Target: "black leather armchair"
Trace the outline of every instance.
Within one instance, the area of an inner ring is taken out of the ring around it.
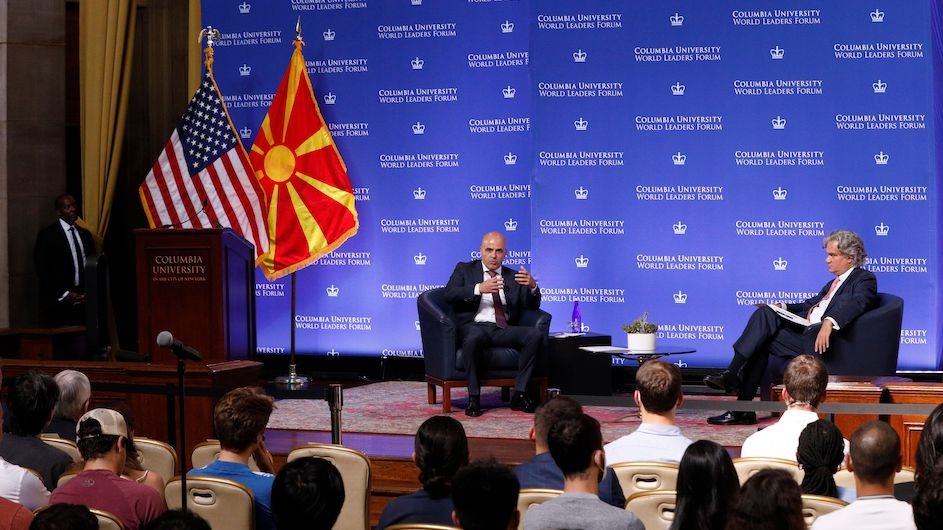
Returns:
[[[887,293],[878,293],[879,301],[878,307],[863,314],[844,329],[832,335],[830,347],[822,358],[826,365],[830,375],[863,376],[895,376],[897,368],[903,312],[903,298]]]
[[[453,318],[450,305],[444,301],[444,288],[434,288],[420,294],[417,301],[424,360],[429,404],[436,404],[436,387],[443,387],[443,413],[451,413],[451,389],[457,387],[467,387],[465,365],[458,337],[458,327]],[[517,374],[519,352],[513,348],[503,347],[490,347],[485,354],[485,368],[479,371],[482,386],[497,386],[502,388],[502,399],[509,400],[509,391]],[[545,337],[549,335],[551,315],[540,309],[524,311],[518,324],[522,326],[533,326],[542,330]],[[533,383],[539,386],[541,400],[546,394],[547,378],[540,373],[544,363],[542,359],[537,359],[537,368]]]

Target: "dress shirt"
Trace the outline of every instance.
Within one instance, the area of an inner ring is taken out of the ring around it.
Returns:
[[[796,461],[799,436],[807,425],[819,419],[817,412],[791,408],[785,411],[778,422],[767,427],[749,436],[743,443],[740,456],[743,458],[752,457],[778,458],[787,460]],[[846,455],[848,451],[848,441],[844,440]]]
[[[622,437],[604,446],[607,466],[625,462],[646,462],[653,461],[679,463],[685,451],[693,441],[682,435],[680,427],[673,425],[665,426],[643,423],[632,433]]]
[[[474,288],[474,294],[481,296],[478,311],[474,320],[476,322],[485,322],[496,323],[494,304],[493,298],[491,294],[481,294],[479,287],[480,284],[476,284]],[[491,277],[488,269],[482,261],[482,277],[483,281],[488,281]],[[507,308],[507,302],[504,291],[502,288],[498,293],[501,299],[502,304]],[[501,276],[501,267],[496,272],[497,276]]]
[[[80,282],[79,273],[79,268],[83,266],[84,262],[85,250],[77,229],[73,230],[74,226],[61,219],[58,221],[64,232],[70,248],[73,260],[74,272],[73,284],[78,286]],[[76,249],[75,242],[78,241],[78,249]],[[73,239],[73,232],[75,236]]]
[[[838,281],[838,284],[831,288],[828,298],[821,300],[818,305],[811,310],[809,321],[814,324],[821,322],[829,304],[834,297],[837,291],[856,267],[852,267],[837,277]],[[834,319],[828,318],[833,324],[833,329],[838,330],[839,328],[838,324]]]

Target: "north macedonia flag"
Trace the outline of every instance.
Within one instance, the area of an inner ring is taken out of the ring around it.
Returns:
[[[261,263],[266,277],[273,280],[303,268],[335,249],[357,232],[359,224],[352,187],[343,161],[318,108],[301,49],[303,42],[297,39],[289,67],[279,86],[250,153],[250,159],[268,199],[267,216],[269,251],[262,256]]]

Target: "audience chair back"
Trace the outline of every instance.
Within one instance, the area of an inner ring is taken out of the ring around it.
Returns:
[[[109,512],[102,510],[91,508],[89,509],[98,521],[98,530],[124,530],[125,528],[120,519],[115,515]]]
[[[193,469],[201,468],[209,464],[218,459],[221,451],[220,442],[214,439],[210,439],[197,445],[192,452],[190,463]],[[260,471],[254,459],[254,457],[250,456],[249,466],[252,471]]]
[[[835,473],[834,478],[837,486],[845,488],[856,488],[854,474],[845,467],[842,467],[839,471]],[[894,484],[899,484],[914,481],[915,469],[909,466],[903,466],[900,472],[896,473],[894,480]]]
[[[147,470],[154,472],[161,476],[165,483],[173,478],[177,473],[177,456],[175,450],[168,444],[162,441],[141,437],[134,437],[134,444],[140,454],[142,467]]]
[[[647,491],[636,493],[630,496],[626,502],[625,509],[636,515],[642,522],[646,530],[667,530],[673,522],[676,506],[676,492],[671,490],[661,490],[657,491]]]
[[[458,530],[458,527],[443,525],[416,523],[401,523],[392,525],[386,527],[387,530]]]
[[[75,477],[79,472],[65,472],[59,476],[57,482],[56,487],[60,487]]]
[[[802,512],[804,520],[809,528],[817,518],[847,506],[846,502],[835,498],[824,496],[808,494],[802,494]]]
[[[255,521],[254,510],[254,499],[250,490],[242,484],[231,480],[212,477],[187,476],[187,509],[205,519],[213,529],[226,530],[254,530]],[[182,483],[180,477],[176,477],[167,482],[164,493],[169,510],[181,509],[181,493]]]
[[[518,526],[518,530],[523,530],[523,518],[528,509],[534,506],[550,500],[562,494],[562,490],[541,488],[525,488],[520,490],[519,495],[517,508],[520,514],[520,522]]]
[[[342,476],[345,492],[345,500],[334,528],[353,529],[369,529],[369,508],[371,493],[371,464],[368,457],[356,450],[337,445],[312,443],[294,448],[287,457],[287,462],[304,457],[313,457],[326,459],[336,467]]]
[[[41,438],[45,443],[58,449],[68,454],[72,458],[73,462],[80,462],[83,460],[80,452],[75,442],[61,438],[57,435],[53,434],[42,434]]]
[[[623,462],[611,466],[618,479],[626,500],[635,493],[660,490],[675,490],[677,482],[678,470],[678,464],[664,462]]]
[[[801,484],[803,477],[803,472],[796,461],[792,461],[778,458],[750,457],[733,459],[733,463],[738,475],[741,486],[753,475],[762,469],[769,468],[782,469],[790,473],[797,482]]]

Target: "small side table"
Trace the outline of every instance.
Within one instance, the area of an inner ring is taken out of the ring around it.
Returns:
[[[581,350],[584,346],[602,346],[611,345],[611,336],[595,333],[588,333],[570,336],[555,336],[552,332],[549,337],[548,367],[549,375],[549,386],[559,388],[562,394],[608,396],[612,395],[612,356],[608,353],[594,353]]]

